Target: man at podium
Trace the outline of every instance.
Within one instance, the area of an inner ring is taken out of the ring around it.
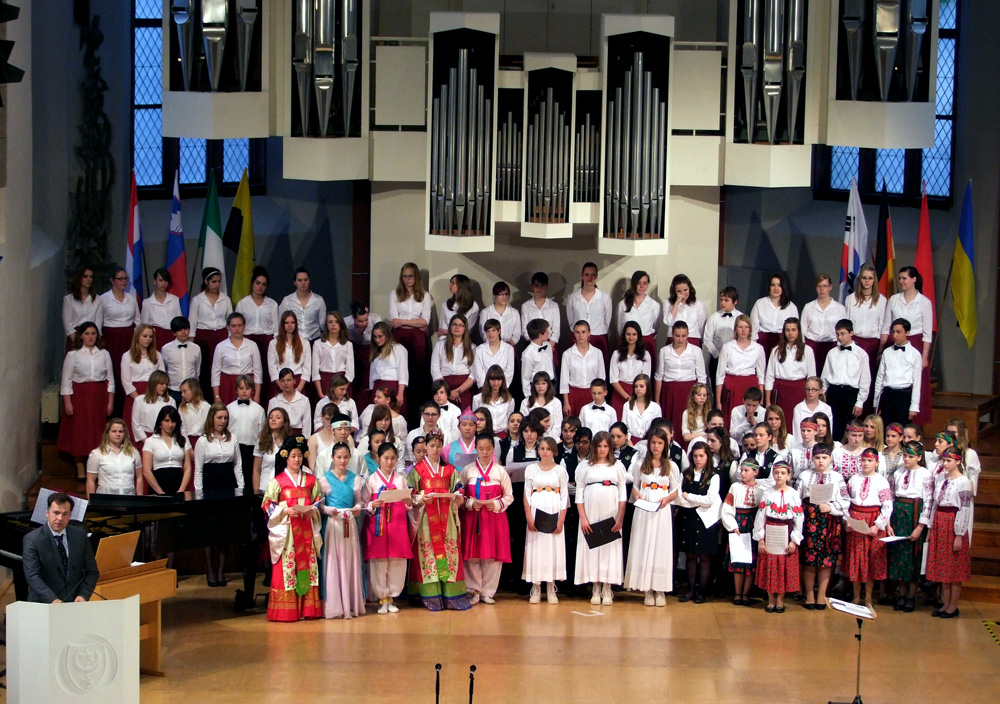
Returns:
[[[23,538],[23,567],[28,586],[28,601],[44,603],[83,602],[89,600],[95,588],[99,574],[94,552],[84,528],[69,524],[74,504],[73,498],[64,493],[53,493],[48,496],[46,516],[47,524],[36,529]]]

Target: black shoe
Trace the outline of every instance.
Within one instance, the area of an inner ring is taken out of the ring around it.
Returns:
[[[772,605],[767,605],[765,608],[765,612],[768,613],[775,613],[776,611],[776,607]]]
[[[701,591],[696,589],[695,591],[693,600],[695,604],[705,604],[705,599]]]
[[[815,603],[811,604],[807,603],[803,604],[804,608],[811,611],[815,610],[816,606],[816,604]]]
[[[827,608],[827,604],[816,603],[814,608],[816,609],[814,610],[820,611],[824,610]]]
[[[904,604],[903,611],[906,613],[911,613],[915,611],[916,605],[916,599],[906,598]]]
[[[214,580],[209,577],[206,577],[207,585],[211,588],[215,588],[219,586],[219,584]]]
[[[943,614],[942,610],[936,609],[931,613],[932,618],[933,617],[941,617]]]
[[[782,606],[777,606],[774,611],[775,613],[779,613],[780,614],[785,612],[785,608],[782,604]]]
[[[684,594],[683,594],[679,597],[678,598],[678,602],[683,603],[685,603],[692,600],[693,596],[692,594],[688,593]]]
[[[959,611],[956,607],[956,610],[952,612],[941,612],[939,618],[944,619],[950,619],[959,617]]]
[[[896,611],[900,611],[904,610],[905,606],[906,599],[903,597],[899,597],[896,601],[893,610]],[[881,604],[881,599],[880,602]]]

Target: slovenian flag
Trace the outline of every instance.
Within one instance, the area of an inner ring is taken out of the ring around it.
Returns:
[[[124,267],[129,278],[129,284],[126,291],[135,293],[137,300],[141,302],[143,295],[142,277],[143,273],[143,246],[141,230],[136,178],[134,169],[131,174],[130,213],[128,223],[128,229],[127,246]]]
[[[182,313],[185,317],[189,315],[189,301],[187,263],[184,242],[181,212],[181,203],[179,195],[179,174],[175,170],[175,178],[171,210],[169,232],[167,246],[167,268],[171,276],[172,283],[169,291],[180,299],[180,306]]]
[[[958,235],[955,245],[953,257],[951,282],[950,286],[953,300],[953,308],[960,328],[970,349],[974,343],[977,333],[977,319],[975,295],[973,217],[971,180],[967,185],[964,196]]]

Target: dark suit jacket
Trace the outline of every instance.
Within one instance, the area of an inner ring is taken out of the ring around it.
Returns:
[[[52,603],[56,598],[68,603],[79,596],[89,600],[95,588],[99,575],[93,549],[85,531],[81,526],[67,525],[66,532],[68,547],[68,571],[64,574],[54,538],[48,525],[42,525],[23,538],[23,568],[29,589],[28,602]]]

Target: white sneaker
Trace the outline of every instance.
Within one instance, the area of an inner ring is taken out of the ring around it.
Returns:
[[[470,605],[474,605],[479,603],[480,599],[480,595],[478,591],[473,591],[470,596]]]
[[[483,603],[491,605],[495,604],[496,602],[494,598],[483,594],[480,598]]]
[[[559,601],[556,595],[556,586],[554,582],[549,582],[547,585],[547,602],[550,604],[557,604]]]
[[[655,594],[655,606],[660,607],[666,607],[666,600],[664,592],[658,590]]]
[[[602,600],[601,601],[602,605],[613,605],[613,595],[610,583],[604,583],[602,586],[602,593],[601,591]]]
[[[651,589],[645,592],[644,603],[645,606],[655,606],[655,598],[654,593]]]
[[[391,600],[387,603],[387,607],[388,613],[399,613],[399,609]]]
[[[599,582],[595,582],[593,586],[591,602],[592,605],[601,605],[601,585]]]
[[[531,588],[529,599],[529,604],[539,604],[541,600],[541,589],[539,583],[534,583]]]
[[[388,606],[389,608],[388,602],[383,601],[380,605],[378,610],[377,613],[380,614],[386,614],[390,611],[388,611]]]

